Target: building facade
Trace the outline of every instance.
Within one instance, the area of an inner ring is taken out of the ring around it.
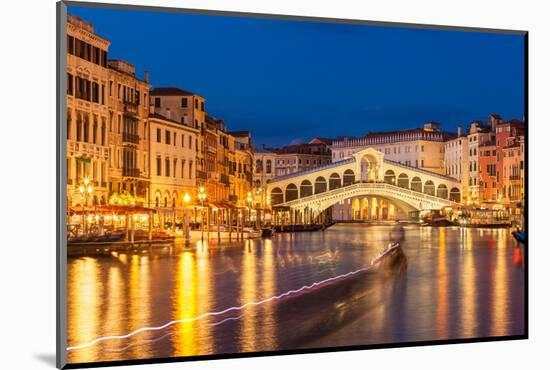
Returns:
[[[315,139],[307,143],[283,146],[282,148],[263,148],[277,155],[274,164],[274,172],[275,176],[282,176],[301,171],[317,167],[331,163],[331,154],[330,145],[326,142]]]
[[[109,79],[107,89],[108,94],[109,150],[110,155],[109,172],[109,195],[128,194],[134,197],[138,203],[145,204],[149,202],[149,144],[148,123],[149,107],[148,100],[149,86],[147,82],[136,77],[135,68],[132,64],[121,60],[108,60]]]
[[[463,184],[467,183],[469,175],[469,169],[468,165],[469,155],[468,151],[469,151],[468,141],[466,136],[462,134],[462,128],[459,126],[456,138],[448,140],[444,144],[444,159],[445,175],[458,179]]]
[[[194,199],[196,195],[196,171],[195,166],[196,154],[195,147],[198,130],[183,124],[179,121],[172,120],[154,112],[149,116],[150,160],[149,167],[151,171],[150,184],[151,206],[157,208],[184,208],[183,196],[187,193]]]
[[[156,87],[150,91],[150,98],[151,112],[157,113],[169,119],[174,120],[200,131],[200,133],[197,137],[196,150],[196,176],[198,184],[202,186],[206,185],[207,180],[206,163],[205,133],[206,111],[205,106],[206,102],[204,98],[198,94],[174,87]]]
[[[91,24],[75,16],[68,16],[67,28],[67,89],[66,93],[67,105],[67,200],[68,206],[80,204],[105,204],[109,197],[108,183],[109,179],[109,152],[107,126],[109,100],[106,91],[109,78],[109,70],[107,64],[107,58],[110,42],[96,34]],[[94,187],[94,191],[89,200],[87,194],[80,193],[79,189],[85,179],[89,180]]]
[[[232,165],[232,178],[229,183],[233,185],[230,189],[231,198],[236,206],[241,207],[248,207],[253,205],[247,203],[247,198],[248,192],[252,191],[252,187],[253,155],[253,145],[250,131],[236,131],[227,133],[233,137],[234,149],[234,161]]]
[[[427,123],[421,128],[398,131],[369,133],[362,137],[345,137],[334,140],[331,147],[332,153],[332,161],[335,162],[351,158],[353,154],[361,150],[371,147],[383,153],[387,159],[412,167],[423,169],[441,174],[445,174],[444,157],[444,146],[445,142],[456,137],[457,135],[441,131],[440,126],[435,123]]]

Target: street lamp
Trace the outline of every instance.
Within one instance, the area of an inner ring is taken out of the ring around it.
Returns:
[[[203,186],[202,185],[199,189],[199,191],[198,198],[201,203],[201,241],[205,240],[204,239],[204,201],[206,200],[207,196],[207,195]]]
[[[185,234],[185,245],[189,245],[190,240],[189,219],[188,206],[190,202],[191,198],[189,194],[187,193],[186,192],[183,198],[184,204],[184,214]]]
[[[87,223],[85,211],[85,207],[87,207],[88,200],[88,196],[90,196],[93,192],[93,188],[88,178],[84,178],[82,183],[81,183],[79,187],[79,191],[84,200],[82,204],[82,216],[83,234],[86,235],[87,233]]]

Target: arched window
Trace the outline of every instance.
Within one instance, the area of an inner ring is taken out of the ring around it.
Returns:
[[[335,173],[334,173],[330,175],[329,182],[329,190],[331,190],[336,189],[341,187],[341,179],[339,174]]]
[[[355,181],[355,175],[353,171],[354,170],[348,169],[344,172],[343,177],[343,186],[347,186],[353,184]]]
[[[437,197],[443,198],[444,199],[448,199],[448,189],[446,185],[444,184],[440,184],[437,188]]]
[[[272,168],[272,163],[271,159],[268,159],[266,162],[266,172],[267,174],[271,174]]]
[[[401,173],[398,177],[397,185],[400,187],[405,188],[409,188],[409,179],[407,174],[403,173]]]
[[[311,196],[313,193],[313,187],[310,181],[308,180],[303,180],[300,186],[300,198]]]
[[[276,187],[277,188],[272,189],[271,194],[271,203],[272,205],[276,205],[284,202],[284,199],[282,190],[280,188]]]
[[[418,177],[413,177],[411,181],[411,190],[418,192],[422,192],[422,182],[420,178]]]
[[[327,182],[325,178],[323,177],[317,177],[315,181],[315,194],[322,193],[327,191]]]
[[[395,184],[396,182],[396,178],[395,174],[393,170],[387,170],[384,175],[384,182],[391,184]]]
[[[296,185],[294,184],[290,184],[286,187],[285,194],[285,201],[288,202],[293,200],[298,199],[298,189]]]
[[[450,192],[449,200],[456,202],[460,202],[461,198],[460,190],[458,188],[454,187],[453,187]]]
[[[424,187],[424,193],[430,195],[434,196],[435,194],[435,187],[434,183],[430,180],[429,180],[425,182]]]

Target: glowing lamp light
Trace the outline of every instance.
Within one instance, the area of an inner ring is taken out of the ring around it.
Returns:
[[[183,199],[185,203],[185,204],[189,204],[189,203],[191,199],[190,195],[187,193],[186,192],[183,198]]]

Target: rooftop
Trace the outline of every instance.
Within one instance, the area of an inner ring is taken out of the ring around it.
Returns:
[[[187,96],[198,95],[194,93],[189,91],[188,91],[175,87],[157,87],[150,90],[150,96]]]

